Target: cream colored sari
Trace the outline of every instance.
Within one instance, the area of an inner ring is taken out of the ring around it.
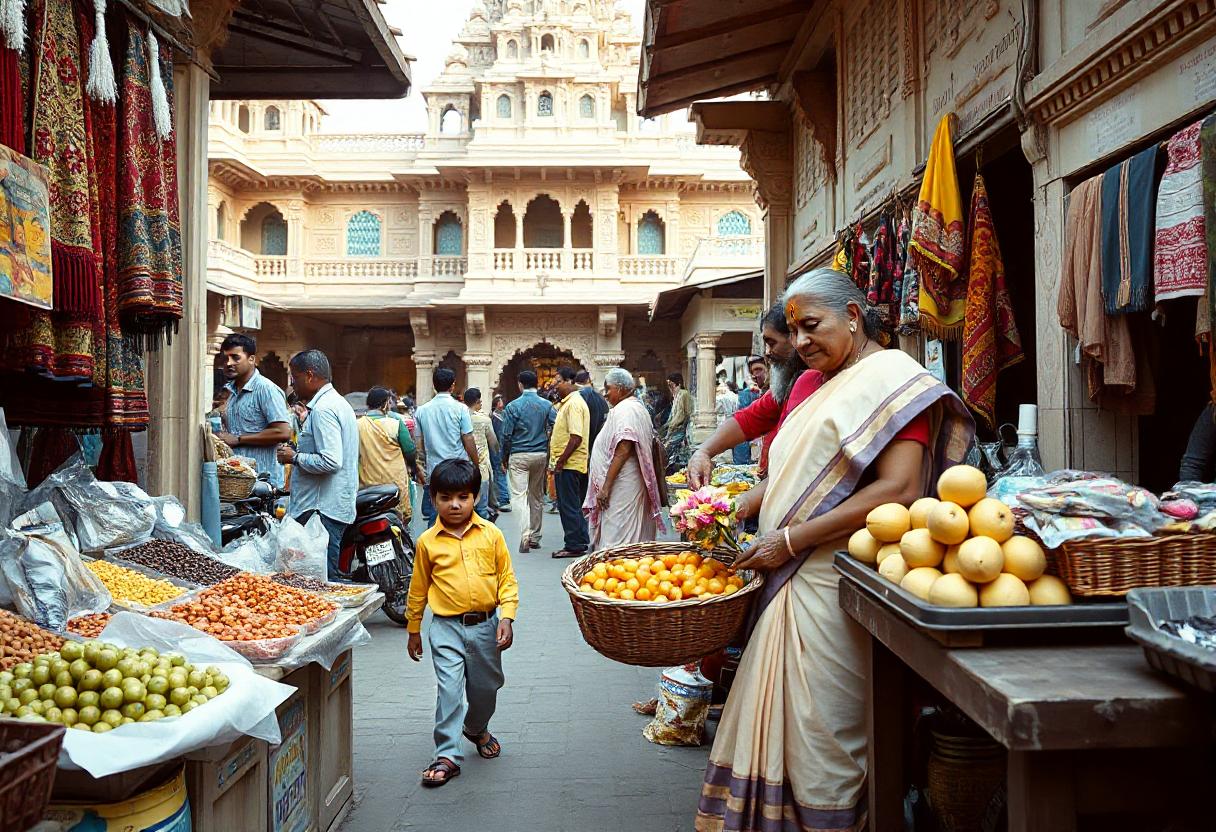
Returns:
[[[866,633],[839,609],[832,555],[848,541],[844,538],[824,543],[769,575],[758,602],[756,622],[721,719],[706,775],[696,823],[699,832],[836,832],[863,828],[866,818],[863,793],[866,774],[865,694],[870,642]],[[790,413],[771,446],[768,486],[759,520],[762,532],[801,522],[830,510],[851,495],[888,442],[922,412],[929,412],[931,465],[926,466],[927,479],[964,456],[973,431],[971,419],[956,396],[902,351],[887,350],[868,357],[832,378]]]

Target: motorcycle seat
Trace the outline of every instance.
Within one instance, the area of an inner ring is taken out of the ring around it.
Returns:
[[[400,496],[400,490],[396,484],[386,484],[367,487],[359,490],[356,496],[356,514],[361,515],[369,513],[377,507],[385,508],[395,506]]]

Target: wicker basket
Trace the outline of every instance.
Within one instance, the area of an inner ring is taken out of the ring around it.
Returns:
[[[256,481],[256,477],[245,475],[226,474],[221,470],[218,477],[220,499],[228,501],[245,499],[249,497]]]
[[[752,576],[737,593],[707,599],[689,599],[662,604],[605,599],[579,593],[580,579],[598,563],[624,557],[637,558],[648,556],[656,557],[690,551],[690,545],[680,542],[631,544],[595,552],[570,564],[562,574],[562,584],[568,593],[583,637],[592,648],[606,657],[626,664],[650,667],[669,667],[697,661],[728,646],[744,624],[753,594],[764,584],[760,576]],[[714,549],[711,555],[729,566],[735,554],[725,549]]]
[[[1216,533],[1160,534],[1146,538],[1114,539],[1104,538],[1082,539],[1067,542],[1054,554],[1060,577],[1075,596],[1122,596],[1137,587],[1191,586],[1216,583]]]
[[[66,729],[60,725],[26,722],[14,719],[0,720],[0,830],[23,830],[32,827],[41,820],[49,801],[56,774],[58,757]]]

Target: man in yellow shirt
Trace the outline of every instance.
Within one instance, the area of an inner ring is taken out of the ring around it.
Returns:
[[[564,532],[564,548],[552,553],[553,558],[568,558],[579,557],[586,553],[589,545],[589,535],[587,523],[582,511],[588,485],[588,474],[590,423],[590,411],[575,382],[576,371],[569,367],[560,367],[557,372],[556,387],[561,399],[550,440],[550,467],[554,474],[558,508]]]
[[[482,480],[479,470],[466,460],[454,459],[441,462],[431,473],[428,485],[437,514],[436,523],[418,538],[407,607],[408,653],[415,662],[423,656],[421,625],[426,606],[433,611],[427,637],[438,685],[435,728],[436,758],[423,774],[422,787],[439,787],[461,773],[461,734],[475,745],[480,756],[490,760],[501,754],[501,744],[487,729],[496,707],[496,693],[505,683],[500,652],[511,647],[518,600],[518,586],[505,540],[499,528],[473,513]]]

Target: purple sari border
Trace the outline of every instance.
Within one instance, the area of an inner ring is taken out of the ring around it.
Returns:
[[[788,780],[780,784],[774,784],[756,777],[736,777],[730,769],[711,763],[707,766],[706,785],[712,788],[728,787],[731,798],[741,801],[748,808],[742,812],[730,808],[728,799],[703,794],[699,802],[699,815],[723,819],[723,832],[828,832],[854,829],[866,813],[864,788],[857,805],[849,808],[823,809],[806,806],[795,799]],[[763,811],[767,808],[781,808],[781,817],[769,817]]]

